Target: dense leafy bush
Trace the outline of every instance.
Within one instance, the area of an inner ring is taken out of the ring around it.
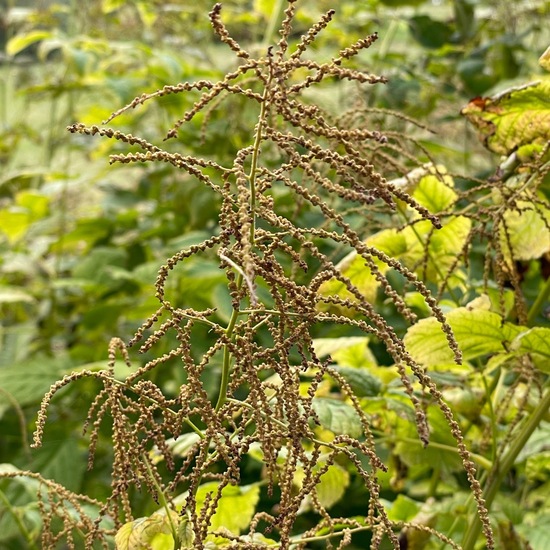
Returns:
[[[384,547],[434,548],[482,546],[481,525],[490,510],[484,532],[497,548],[544,548],[549,535],[547,421],[549,401],[548,254],[550,250],[548,78],[536,63],[547,44],[541,43],[545,3],[441,2],[339,2],[337,14],[321,16],[331,2],[299,2],[291,27],[287,1],[227,2],[223,17],[240,46],[227,37],[217,9],[210,15],[219,36],[216,42],[203,6],[115,1],[57,4],[42,10],[9,9],[5,20],[0,151],[5,168],[0,185],[1,281],[0,415],[1,443],[0,546],[7,548],[95,544],[124,548],[223,547],[239,540],[240,547]],[[47,393],[49,408],[40,413],[36,451],[27,442],[41,399]],[[80,430],[89,408],[92,455]],[[128,357],[125,344],[143,339],[142,353]],[[276,34],[286,9],[283,40]],[[154,147],[172,126],[171,140]],[[98,125],[102,119],[113,119],[114,129]]]

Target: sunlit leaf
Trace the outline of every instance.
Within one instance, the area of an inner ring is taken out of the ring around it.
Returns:
[[[224,528],[232,533],[237,535],[248,526],[254,514],[259,498],[259,493],[260,487],[256,484],[244,486],[237,486],[229,485],[224,487],[215,513],[211,520],[210,530],[214,531],[220,528]],[[206,498],[209,493],[217,494],[219,482],[209,482],[200,486],[197,492],[196,498],[198,511],[203,508]]]
[[[454,182],[452,177],[445,173],[445,169],[439,165],[437,168],[439,175],[429,174],[421,178],[417,184],[413,194],[413,196],[420,204],[424,206],[432,213],[438,213],[451,207],[456,200],[457,196],[456,192],[452,189]],[[436,171],[433,166],[430,171]]]
[[[539,62],[540,66],[544,68],[545,70],[550,71],[550,45],[541,56],[539,59]]]
[[[534,327],[518,335],[512,343],[512,349],[521,353],[529,353],[541,356],[547,360],[545,360],[536,362],[538,367],[545,372],[550,374],[550,329],[546,327]]]
[[[517,207],[522,210],[507,210],[504,214],[504,219],[506,226],[506,234],[502,233],[501,238],[503,250],[508,250],[507,243],[509,242],[512,248],[512,253],[514,260],[528,260],[538,258],[550,250],[550,232],[549,228],[550,220],[550,209],[544,207],[539,205],[535,208],[533,204],[522,201],[517,201]]]
[[[503,323],[500,315],[483,309],[458,308],[448,313],[446,317],[465,359],[468,360],[488,354],[506,352],[505,344],[510,341],[521,331],[521,327],[517,327],[508,323]],[[439,322],[434,317],[422,320],[410,327],[404,339],[405,344],[409,352],[415,360],[426,366],[442,365],[452,363],[454,356]]]
[[[546,79],[519,87],[510,89],[491,98],[475,98],[462,110],[462,114],[476,127],[485,144],[491,151],[503,155],[509,155],[520,146],[534,142],[543,144],[550,139],[550,80]]]
[[[169,522],[167,516],[162,514],[154,514],[149,517],[139,518],[122,526],[116,534],[115,539],[117,550],[173,550],[174,546],[174,542]],[[177,523],[178,519],[178,514],[172,513],[173,521]]]
[[[0,303],[32,303],[36,300],[34,297],[23,290],[19,288],[5,287],[0,287]]]
[[[328,509],[336,503],[343,497],[350,482],[350,476],[348,471],[333,463],[320,478],[319,482],[315,488],[316,494],[320,504],[324,507]],[[312,509],[312,501],[308,494],[300,506],[300,513],[304,513]],[[295,476],[295,480],[299,481],[298,486],[301,486],[304,471],[300,470]],[[319,462],[314,468],[313,473],[318,472],[320,468],[326,466],[326,462]]]
[[[35,43],[53,36],[51,31],[41,30],[36,30],[25,33],[27,34],[16,35],[9,40],[6,45],[6,53],[10,56],[14,56],[22,51],[29,46]]]

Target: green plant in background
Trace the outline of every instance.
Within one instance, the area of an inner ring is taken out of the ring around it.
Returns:
[[[545,303],[549,291],[543,280],[548,244],[548,134],[544,82],[471,102],[463,112],[485,135],[489,149],[507,157],[489,181],[454,174],[456,157],[433,159],[436,142],[406,116],[393,117],[372,103],[395,95],[396,74],[386,86],[356,87],[359,52],[341,45],[341,60],[330,73],[333,42],[341,40],[337,19],[321,32],[312,19],[317,10],[306,1],[293,23],[295,30],[265,57],[284,4],[256,3],[254,15],[268,23],[262,46],[245,52],[227,35],[214,10],[214,25],[242,60],[236,67],[209,46],[233,80],[210,68],[197,75],[206,94],[202,96],[187,73],[157,71],[159,93],[139,95],[157,61],[144,70],[136,62],[136,79],[129,88],[112,81],[123,102],[137,94],[135,113],[117,112],[119,130],[92,125],[114,99],[105,94],[74,102],[83,112],[74,132],[102,134],[114,139],[91,156],[91,140],[71,142],[72,159],[61,179],[70,182],[68,168],[107,153],[130,168],[111,173],[96,168],[63,196],[71,200],[93,179],[101,185],[86,197],[95,210],[84,216],[65,200],[65,229],[42,223],[55,213],[55,174],[48,172],[2,212],[25,213],[26,225],[11,241],[13,251],[47,234],[40,258],[57,257],[59,271],[46,271],[54,300],[42,311],[50,324],[39,348],[28,346],[39,332],[27,321],[42,286],[21,290],[26,280],[13,278],[3,305],[19,338],[3,348],[5,366],[15,352],[23,362],[0,371],[5,407],[14,407],[7,433],[23,433],[23,446],[6,446],[6,463],[30,464],[9,449],[25,448],[27,410],[54,380],[79,367],[46,396],[72,379],[50,406],[49,433],[28,477],[9,465],[4,468],[2,526],[5,544],[54,547],[63,541],[111,546],[116,529],[119,547],[190,547],[234,544],[254,548],[295,544],[316,549],[336,541],[351,548],[416,546],[430,548],[480,546],[475,502],[462,474],[466,448],[457,446],[448,424],[452,409],[454,436],[464,434],[490,509],[496,547],[544,547],[550,523],[546,512],[548,471],[544,448],[548,361]],[[175,253],[157,279],[158,313],[137,331],[145,361],[116,361],[118,350],[128,360],[122,340],[112,341],[109,371],[104,371],[100,342],[115,331],[128,336],[156,308],[149,286],[160,261]],[[168,36],[170,20],[141,3],[137,12],[131,3],[101,3],[101,9]],[[84,451],[70,434],[79,428],[81,411],[94,401],[89,417],[96,467],[83,479]],[[164,122],[188,109],[188,119],[160,149],[151,144]],[[250,13],[234,10],[238,37],[249,39]],[[450,33],[432,54],[446,56],[455,40]],[[343,3],[341,10],[359,21],[366,10]],[[70,311],[67,340],[51,313],[62,319]],[[458,366],[448,344],[456,341],[465,360]],[[71,474],[54,468],[82,456]],[[128,485],[146,487],[159,498],[160,510],[147,491],[128,490]],[[113,493],[108,489],[110,463],[114,463]],[[100,421],[108,413],[116,419],[112,428]],[[430,22],[414,15],[409,28]],[[11,256],[8,266],[19,278],[21,272]],[[484,19],[476,11],[465,12],[472,22]],[[382,64],[376,45],[368,57]],[[71,493],[43,477],[62,480]],[[308,57],[299,48],[310,40]],[[461,22],[457,11],[449,29]],[[139,49],[147,61],[153,50]],[[380,2],[371,13],[384,12]]]
[[[324,240],[357,252],[405,318],[414,322],[414,315],[394,290],[376,261],[398,272],[427,301],[460,361],[459,351],[443,316],[424,284],[410,271],[378,249],[368,246],[336,210],[348,203],[366,206],[377,201],[393,207],[400,200],[437,228],[440,220],[398,187],[388,183],[354,145],[369,139],[384,145],[388,137],[362,127],[338,126],[315,104],[298,101],[304,90],[330,76],[373,85],[386,79],[345,68],[344,63],[378,38],[374,34],[344,49],[327,64],[303,58],[308,47],[334,16],[331,10],[301,38],[293,52],[287,49],[295,7],[288,3],[277,48],[269,49],[266,57],[255,58],[232,39],[219,18],[221,4],[216,5],[210,15],[216,34],[244,61],[217,83],[205,80],[171,86],[140,96],[110,117],[107,122],[155,97],[206,89],[166,135],[176,139],[180,127],[220,98],[242,96],[259,105],[259,116],[251,141],[236,152],[232,166],[161,149],[146,140],[105,127],[73,125],[70,132],[102,135],[139,147],[142,152],[111,155],[112,162],[167,162],[183,170],[221,196],[219,228],[210,238],[173,256],[159,271],[155,292],[161,306],[138,331],[130,346],[142,339],[146,330],[158,325],[140,349],[145,353],[170,331],[176,332],[179,347],[149,362],[121,382],[114,377],[114,361],[118,348],[129,363],[125,345],[118,339],[111,341],[111,369],[94,373],[88,370],[69,375],[52,387],[41,408],[35,444],[41,444],[47,404],[58,390],[81,377],[95,377],[105,384],[90,408],[92,459],[100,425],[108,412],[113,419],[114,455],[112,493],[100,514],[132,522],[117,532],[117,547],[134,547],[136,537],[143,546],[159,536],[170,535],[173,545],[201,548],[209,541],[222,545],[237,540],[251,548],[274,544],[282,548],[341,535],[343,546],[352,540],[352,532],[372,531],[371,547],[377,547],[386,536],[396,549],[400,541],[379,497],[378,471],[386,469],[377,457],[369,421],[344,376],[317,357],[311,332],[322,323],[326,330],[345,324],[377,337],[390,352],[412,405],[419,437],[426,446],[430,436],[425,412],[405,369],[409,367],[449,424],[470,483],[490,547],[494,542],[474,468],[453,415],[426,372],[413,361],[393,329],[320,249]],[[227,324],[216,322],[215,310],[180,307],[167,297],[167,274],[190,256],[215,252],[226,275],[232,310]],[[268,494],[278,493],[278,513],[254,512],[260,486],[241,488],[235,496],[249,495],[248,514],[240,514],[237,525],[221,520],[226,489],[239,485],[241,464],[254,448],[264,463]],[[336,497],[322,495],[323,476],[337,479],[354,466],[370,493],[363,519],[331,518],[327,510]],[[303,226],[277,212],[275,198],[280,186],[290,189],[297,199],[321,213],[321,224]],[[176,395],[169,395],[144,375],[179,357],[187,379]],[[164,504],[162,515],[134,521],[129,491],[133,484],[143,485]],[[196,437],[178,468],[167,438],[177,439],[188,427]],[[294,533],[297,514],[306,506],[324,519],[301,536]],[[203,355],[194,355],[195,326],[206,324],[217,337]],[[351,405],[317,396],[326,374],[336,381]],[[210,365],[222,364],[218,398],[211,403],[203,379]],[[317,292],[322,283],[333,278],[345,286],[352,299]],[[156,460],[151,458],[152,445],[174,475],[164,482]],[[322,305],[352,309],[360,318],[318,311]],[[333,425],[339,410],[351,420],[351,426]],[[334,433],[319,440],[314,425]],[[97,531],[86,534],[86,545],[91,546]],[[275,530],[279,533],[271,542],[264,535]],[[322,194],[335,195],[335,207]],[[446,538],[427,526],[427,532]],[[185,518],[181,524],[173,509]],[[251,521],[250,530],[240,533]]]

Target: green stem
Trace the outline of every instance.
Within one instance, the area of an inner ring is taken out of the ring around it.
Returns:
[[[153,474],[148,460],[146,456],[142,456],[142,459],[145,465],[150,479],[154,486],[157,491],[158,498],[161,505],[164,509],[166,513],[168,521],[174,542],[174,550],[181,550],[181,544],[179,538],[177,529],[173,521],[172,515],[162,487],[158,484],[157,480]]]
[[[223,361],[219,393],[217,402],[215,407],[215,411],[218,412],[227,400],[227,390],[229,382],[229,378],[231,365],[231,353],[228,345],[226,343],[223,350]],[[239,309],[234,309],[225,332],[230,339],[232,338],[234,329],[239,316],[241,312]],[[242,286],[244,278],[240,273],[235,281],[238,288]]]
[[[250,228],[250,243],[254,245],[255,241],[256,217],[255,213],[256,207],[256,180],[262,137],[262,132],[266,116],[266,108],[267,98],[270,80],[264,90],[258,121],[255,131],[250,171],[248,177],[250,188],[250,211],[252,218],[252,222]],[[228,344],[224,345],[222,373],[218,398],[214,411],[218,412],[227,400],[227,389],[229,382],[229,378],[231,362],[231,356]],[[234,309],[225,332],[228,338],[232,339],[234,329],[239,316],[243,312],[239,309]],[[243,275],[239,273],[236,282],[236,286],[240,289],[244,281]]]
[[[531,326],[542,308],[543,305],[548,298],[550,294],[550,276],[546,281],[546,282],[542,290],[538,295],[535,301],[531,307],[528,313],[527,321],[527,325]]]
[[[484,491],[485,504],[489,511],[503,481],[513,466],[518,456],[533,433],[538,426],[550,407],[550,388],[547,387],[542,399],[537,406],[523,424],[518,434],[500,460],[494,463],[492,473],[488,476],[489,481]],[[479,517],[476,514],[463,540],[463,550],[473,550],[480,534],[482,527]]]
[[[279,26],[282,19],[283,13],[287,4],[286,0],[278,0],[273,10],[263,41],[263,46],[266,48],[272,44],[276,31]]]
[[[35,543],[32,536],[27,529],[18,513],[14,509],[9,499],[8,499],[3,491],[0,491],[0,501],[4,504],[5,508],[12,517],[19,530],[26,540],[29,549],[34,550],[39,550]]]

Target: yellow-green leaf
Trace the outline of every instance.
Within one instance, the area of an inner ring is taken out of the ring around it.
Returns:
[[[424,206],[432,213],[438,213],[448,209],[456,201],[457,195],[453,189],[454,183],[452,177],[444,173],[444,168],[438,167],[437,169],[443,173],[438,175],[430,174],[425,176],[420,179],[413,194],[413,196],[420,204]],[[430,171],[434,173],[435,169],[432,167]]]
[[[500,315],[483,309],[456,308],[447,315],[447,321],[466,360],[490,354],[506,352],[506,343],[510,343],[523,328],[509,323],[503,323]],[[409,352],[414,359],[425,366],[440,366],[453,363],[454,355],[443,332],[439,323],[435,318],[431,317],[420,321],[408,329],[404,339],[405,344]]]
[[[550,78],[507,90],[490,98],[475,98],[462,110],[462,114],[474,125],[487,148],[496,153],[508,156],[520,146],[533,143],[545,144],[550,138]]]
[[[249,525],[254,514],[259,498],[259,485],[253,484],[245,486],[234,486],[230,485],[223,488],[219,502],[215,513],[211,521],[210,530],[214,531],[220,528],[225,528],[233,534],[237,535]],[[196,494],[197,509],[200,510],[204,505],[206,497],[210,493],[216,494],[219,486],[219,482],[209,482],[200,486]]]
[[[541,67],[548,71],[550,71],[550,45],[541,56],[539,59],[539,63]]]
[[[42,30],[35,30],[28,33],[12,37],[6,44],[6,52],[8,56],[14,56],[29,46],[35,43],[51,37],[53,36],[50,31]]]
[[[174,540],[171,532],[170,523],[167,515],[156,513],[149,517],[139,518],[122,526],[115,535],[115,541],[117,550],[173,550],[174,546]],[[179,519],[179,515],[172,511],[172,520],[177,523]]]
[[[550,250],[550,232],[548,228],[550,223],[550,210],[541,205],[534,206],[533,203],[518,201],[517,205],[519,210],[507,210],[504,214],[504,219],[506,226],[508,237],[501,230],[501,238],[503,250],[508,251],[507,243],[508,239],[512,248],[511,252],[514,260],[529,260],[539,258]]]

